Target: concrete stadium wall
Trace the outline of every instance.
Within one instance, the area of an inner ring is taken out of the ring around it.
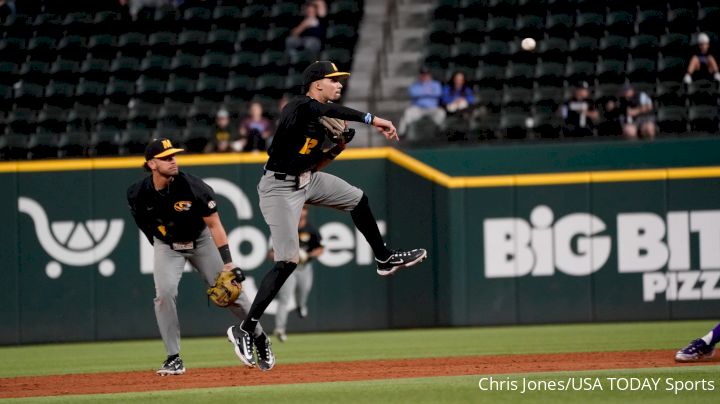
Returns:
[[[384,280],[375,274],[371,250],[354,228],[348,214],[325,209],[311,209],[311,220],[324,234],[327,252],[315,266],[315,284],[310,303],[310,316],[302,321],[291,316],[289,328],[294,331],[373,329],[429,326],[704,318],[720,311],[720,160],[717,139],[690,139],[640,143],[614,142],[529,146],[511,145],[464,149],[416,150],[409,155],[393,149],[351,150],[328,169],[366,191],[391,247],[427,247],[431,259],[417,268]],[[143,176],[138,158],[111,159],[0,164],[0,186],[5,191],[0,203],[4,231],[0,233],[0,263],[0,344],[157,337],[154,314],[151,249],[136,228],[125,204],[125,188]],[[246,289],[253,295],[258,281],[271,265],[266,259],[268,232],[257,207],[256,184],[264,157],[253,155],[180,156],[181,168],[208,180],[218,193],[220,211],[237,262],[249,273]],[[235,319],[226,311],[209,306],[200,277],[189,269],[180,285],[179,307],[183,336],[218,335]],[[274,305],[262,321],[272,330]]]

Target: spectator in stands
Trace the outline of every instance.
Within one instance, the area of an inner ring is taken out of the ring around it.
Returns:
[[[0,0],[0,24],[2,24],[9,20],[13,18],[16,13],[16,8],[14,0]]]
[[[710,42],[708,35],[704,33],[700,33],[697,38],[698,45],[698,49],[694,55],[692,56],[688,65],[687,72],[683,80],[686,84],[690,84],[694,80],[707,80],[714,79],[720,82],[720,73],[717,62],[711,53],[709,52]]]
[[[215,123],[210,132],[210,140],[205,148],[205,152],[230,152],[234,151],[232,130],[230,124],[230,117],[228,111],[224,109],[220,109],[216,115]]]
[[[253,102],[250,106],[248,115],[242,122],[239,129],[240,137],[240,146],[243,151],[259,151],[266,150],[267,141],[272,134],[272,125],[271,121],[263,116],[263,110],[262,105],[258,102]]]
[[[636,139],[639,135],[645,138],[653,139],[657,133],[652,99],[644,92],[637,92],[632,85],[628,84],[623,87],[623,94],[619,101],[619,109],[622,115],[623,129],[623,135],[631,139]]]
[[[405,111],[399,123],[398,133],[402,136],[408,136],[408,126],[424,117],[430,117],[438,127],[442,127],[446,114],[445,110],[440,105],[442,94],[442,85],[438,81],[433,79],[432,75],[427,67],[421,67],[418,79],[410,86],[408,91],[411,99],[411,105]]]
[[[466,82],[465,74],[459,70],[453,73],[450,81],[443,88],[442,99],[442,103],[449,114],[460,113],[467,111],[474,103],[474,97],[472,89]]]
[[[304,5],[304,16],[301,22],[291,30],[289,35],[286,39],[286,48],[290,53],[305,49],[319,53],[322,49],[326,33],[326,26],[327,6],[324,0],[311,0]]]
[[[574,90],[573,97],[562,105],[560,111],[564,120],[564,124],[563,132],[566,137],[575,137],[592,136],[595,122],[599,119],[599,114],[595,106],[595,102],[590,98],[589,85],[584,81],[577,84]]]

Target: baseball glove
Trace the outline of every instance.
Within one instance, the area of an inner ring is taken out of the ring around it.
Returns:
[[[207,294],[212,302],[219,307],[227,307],[237,300],[242,290],[242,282],[245,278],[245,277],[241,269],[236,267],[231,271],[221,271],[218,275],[213,286],[209,287],[207,290]]]
[[[346,124],[343,120],[336,118],[331,118],[324,116],[319,118],[320,123],[326,128],[326,133],[328,138],[334,143],[338,143],[342,137],[344,143],[349,143],[353,138],[355,134],[355,130],[351,128],[347,128]]]

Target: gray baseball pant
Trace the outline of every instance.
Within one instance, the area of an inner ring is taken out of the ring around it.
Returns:
[[[275,319],[275,333],[285,333],[287,329],[288,308],[293,297],[295,298],[298,308],[307,306],[308,298],[312,287],[313,279],[313,270],[311,263],[299,264],[283,285],[277,295],[277,307]]]
[[[176,302],[178,291],[178,287],[186,261],[190,261],[193,266],[201,275],[208,286],[214,283],[215,279],[222,269],[223,262],[207,227],[197,239],[195,249],[186,251],[175,251],[168,244],[156,238],[154,240],[154,266],[153,275],[156,292],[154,304],[157,323],[168,355],[180,354],[180,326],[177,311]],[[251,302],[243,291],[234,304],[228,307],[239,320],[244,320],[251,307]],[[254,333],[256,337],[264,333],[259,323]]]
[[[267,171],[262,177],[257,187],[260,201],[260,207],[265,220],[269,227],[273,241],[274,259],[278,262],[286,261],[299,262],[299,237],[297,229],[303,204],[308,204],[329,207],[345,211],[352,211],[362,198],[363,191],[358,188],[335,176],[322,172],[313,172],[309,184],[302,189],[296,189],[294,178],[282,180],[275,178],[273,171]]]

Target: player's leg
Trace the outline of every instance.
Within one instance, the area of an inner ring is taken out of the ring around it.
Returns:
[[[294,289],[296,293],[296,299],[298,306],[298,312],[301,318],[305,318],[308,314],[308,310],[307,307],[309,295],[312,288],[313,280],[313,269],[312,264],[308,263],[295,270],[294,276],[297,280],[297,287]]]
[[[287,326],[288,310],[290,302],[293,296],[293,291],[295,290],[297,277],[295,271],[289,278],[288,278],[279,291],[277,295],[277,307],[275,319],[275,328],[273,334],[277,336],[280,341],[283,342],[287,339]]]
[[[154,263],[153,276],[156,293],[154,300],[154,306],[157,323],[168,357],[157,373],[163,375],[182,374],[186,371],[179,356],[180,350],[180,326],[177,311],[176,303],[178,287],[186,260],[181,254],[173,250],[162,241],[154,239]]]
[[[205,229],[201,234],[196,241],[196,248],[188,259],[201,275],[208,286],[212,285],[223,267],[223,263],[219,253],[208,229]],[[228,309],[238,318],[242,321],[246,318],[251,305],[251,303],[245,292],[243,291],[233,305],[228,306]],[[254,334],[257,338],[265,332],[260,325],[256,329]]]
[[[349,184],[345,181],[335,176],[322,172],[315,172],[307,188],[307,203],[315,205],[322,205],[349,212],[356,227],[366,239],[371,247],[378,263],[378,274],[384,276],[393,274],[398,269],[411,266],[424,260],[428,255],[425,249],[416,249],[405,251],[390,251],[386,246],[378,227],[367,197],[361,190]]]
[[[706,335],[693,341],[687,346],[676,353],[675,359],[679,362],[693,362],[711,358],[714,356],[715,350],[715,346],[720,340],[720,322]]]
[[[253,333],[259,320],[284,283],[296,267],[299,260],[299,242],[297,228],[302,207],[305,202],[304,192],[296,192],[294,182],[276,179],[271,174],[266,174],[261,179],[258,186],[258,193],[260,197],[260,208],[265,220],[269,227],[273,241],[273,249],[276,262],[271,270],[266,273],[261,282],[256,296],[252,303],[247,319],[238,326],[231,327],[228,331],[228,336],[233,335],[236,353],[245,364],[252,360],[252,345],[254,341]]]

